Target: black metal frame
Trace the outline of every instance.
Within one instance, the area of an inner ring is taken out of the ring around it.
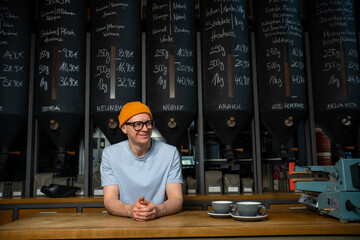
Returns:
[[[29,92],[27,136],[26,176],[25,181],[25,197],[31,197],[33,192],[34,177],[37,169],[38,150],[39,146],[38,141],[38,122],[34,117],[33,111],[34,91],[34,65],[31,63],[29,77]],[[252,68],[253,86],[254,115],[251,121],[252,147],[253,149],[252,155],[254,170],[255,193],[263,193],[262,174],[261,166],[262,164],[260,146],[260,122],[257,86],[255,39],[255,33],[251,31],[250,35]],[[92,161],[91,162],[92,150],[91,144],[92,134],[90,110],[90,33],[87,33],[86,48],[86,63],[85,124],[84,138],[85,142],[85,160],[84,165],[85,177],[84,196],[90,196],[94,194],[91,191]],[[309,39],[308,33],[304,32],[304,37],[306,56],[306,66],[309,114],[304,123],[304,129],[306,156],[308,165],[317,165],[316,150],[315,123],[311,77],[311,69]],[[196,161],[197,165],[199,193],[205,195],[204,151],[204,145],[203,141],[204,127],[202,94],[201,53],[201,40],[200,32],[196,32],[197,50],[198,105],[197,128],[197,157]],[[145,71],[146,57],[146,41],[145,32],[142,35],[142,62],[143,100],[146,100],[146,75]],[[35,34],[32,34],[31,43],[31,62],[33,63],[35,59]],[[360,143],[360,125],[357,138]]]

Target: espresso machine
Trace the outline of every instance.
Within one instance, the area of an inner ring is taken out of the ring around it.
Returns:
[[[323,215],[328,215],[337,218],[342,222],[355,221],[360,221],[360,159],[340,159],[335,165],[325,166],[311,166],[303,167],[295,166],[295,170],[292,174],[295,184],[295,189],[302,192],[299,202]]]

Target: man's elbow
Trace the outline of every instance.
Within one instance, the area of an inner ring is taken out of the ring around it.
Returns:
[[[112,215],[114,214],[111,212],[113,212],[111,207],[111,203],[108,201],[104,200],[104,205],[105,209],[107,212],[108,213]]]
[[[182,209],[183,205],[183,198],[181,197],[182,198],[178,198],[177,200],[176,209],[175,207],[175,212],[178,212]]]
[[[116,204],[114,200],[113,199],[109,199],[105,200],[104,198],[104,206],[108,214],[113,215],[117,215],[115,210],[115,206]]]

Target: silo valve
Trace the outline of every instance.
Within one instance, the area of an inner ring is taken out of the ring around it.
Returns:
[[[54,164],[57,169],[61,169],[63,167],[65,160],[65,153],[58,153],[56,156],[56,160],[55,158]]]
[[[170,118],[170,121],[168,123],[169,128],[175,128],[177,124],[178,123],[176,123],[174,118]]]
[[[50,120],[50,129],[53,130],[57,130],[59,128],[59,124],[56,122],[54,121],[56,120]]]
[[[293,126],[294,122],[293,124],[293,117],[291,116],[289,116],[284,122],[285,125],[289,127]]]
[[[351,116],[348,115],[347,117],[342,119],[342,121],[343,125],[347,126],[351,125]]]
[[[228,121],[227,122],[228,127],[235,127],[236,124],[235,119],[234,117],[230,117]]]
[[[108,125],[110,129],[114,129],[117,128],[117,124],[115,120],[112,118],[110,119],[109,120],[109,124]]]

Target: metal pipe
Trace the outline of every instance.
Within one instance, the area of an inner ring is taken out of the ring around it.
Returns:
[[[32,64],[30,64],[29,79],[29,86],[28,109],[28,115],[27,132],[27,136],[26,159],[26,174],[25,183],[26,181],[25,188],[25,197],[30,197],[32,194],[33,185],[34,181],[34,161],[33,154],[34,140],[33,136],[34,132],[33,109],[34,89],[34,74],[35,66]],[[33,63],[35,62],[35,34],[31,34],[31,39],[30,62]]]
[[[90,132],[92,133],[90,126],[90,55],[91,37],[89,33],[87,33],[86,44],[86,74],[85,79],[86,77],[85,84],[85,121],[84,150],[85,150],[84,155],[84,191],[84,196],[89,196],[91,188],[92,170],[92,149],[90,146],[92,136],[90,136]]]
[[[312,85],[311,70],[310,49],[309,38],[309,34],[310,33],[306,32],[304,33],[305,41],[306,63],[307,78],[308,96],[308,116],[305,121],[305,127],[306,129],[305,134],[306,152],[306,156],[308,165],[317,165],[317,158],[315,128],[315,123],[313,93]]]
[[[263,189],[262,179],[261,158],[261,153],[260,148],[261,150],[260,139],[260,127],[259,104],[258,99],[257,76],[256,60],[255,39],[255,33],[251,32],[250,38],[252,47],[251,48],[252,67],[253,85],[253,89],[254,111],[254,116],[251,124],[252,128],[252,155],[254,168],[254,184],[256,193],[262,193]]]
[[[204,146],[203,127],[204,129],[203,122],[203,112],[202,91],[202,84],[201,63],[201,36],[200,32],[197,32],[196,36],[197,52],[197,68],[198,100],[198,117],[197,124],[198,146],[198,150],[197,148],[199,159],[199,177],[198,181],[199,185],[199,191],[201,195],[205,195],[205,180],[204,159]]]

